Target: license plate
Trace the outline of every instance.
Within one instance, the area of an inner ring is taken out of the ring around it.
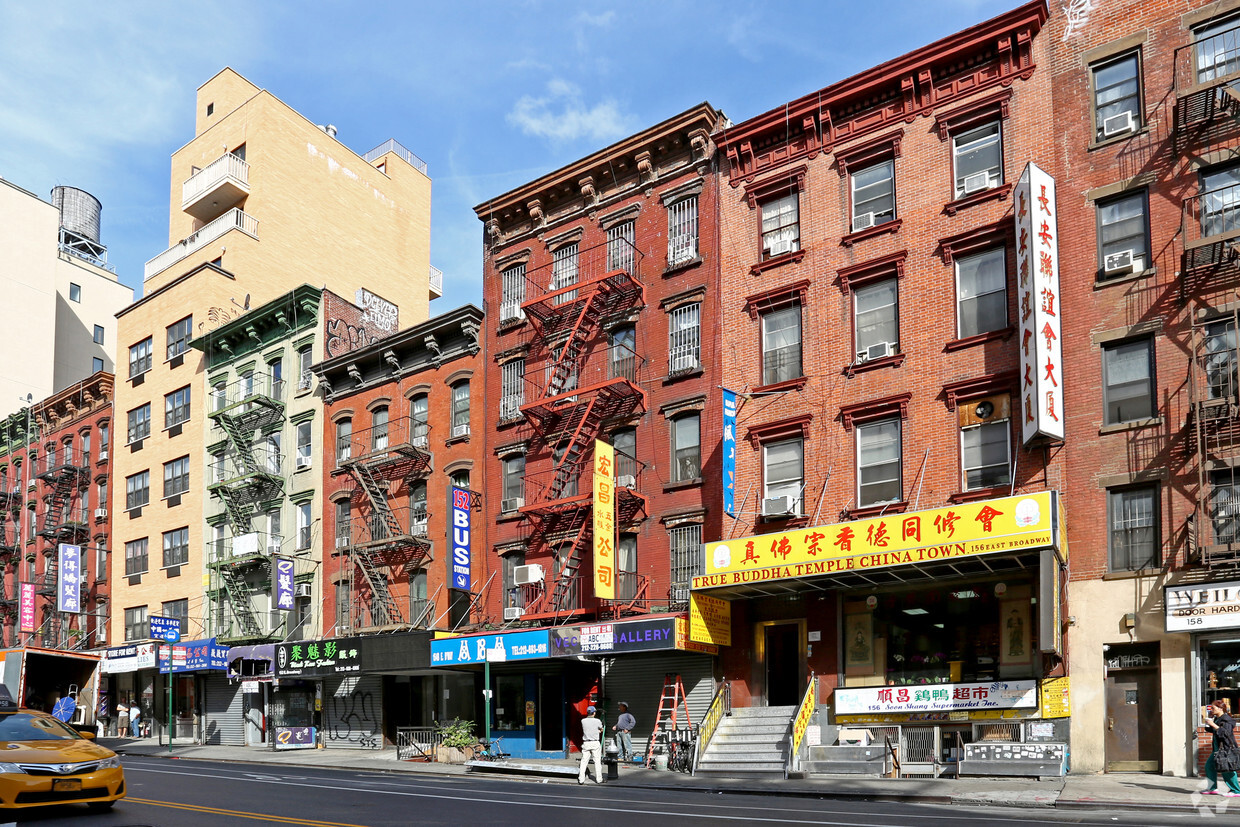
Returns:
[[[81,791],[83,782],[79,779],[54,779],[52,782],[52,791]]]

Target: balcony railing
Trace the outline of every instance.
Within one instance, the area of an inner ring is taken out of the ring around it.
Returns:
[[[527,469],[524,479],[524,500],[527,507],[534,508],[554,502],[579,498],[593,498],[593,458],[588,458],[563,464],[558,468]],[[640,489],[644,464],[619,452],[616,456],[616,473],[614,478],[617,490],[616,507],[619,521],[634,516],[629,510],[631,504],[629,493]]]
[[[37,472],[39,476],[44,478],[48,475],[55,475],[62,471],[73,470],[88,470],[91,462],[90,452],[82,452],[78,447],[66,448],[62,445],[54,452],[50,452],[38,458],[37,467]]]
[[[149,279],[199,250],[234,229],[239,230],[257,239],[257,219],[237,208],[233,208],[208,224],[147,262],[144,269],[144,279]]]
[[[562,592],[559,605],[552,605],[557,590],[556,585],[560,577],[548,578],[545,582],[512,587],[509,596],[509,605],[523,608],[525,617],[577,611],[582,609],[582,588],[583,574],[579,571],[567,577],[567,588]]]
[[[232,451],[226,454],[224,463],[217,463],[212,466],[213,482],[208,486],[212,488],[226,484],[243,484],[250,478],[256,476],[269,476],[282,477],[284,472],[284,454],[274,446],[266,443],[257,443],[250,447],[249,456],[244,458],[236,456]]]
[[[368,163],[372,163],[377,159],[388,153],[394,154],[424,174],[428,174],[428,168],[426,162],[421,159],[399,143],[393,139],[389,139],[375,148],[365,153],[362,157]]]
[[[544,400],[562,398],[566,401],[572,401],[579,394],[622,383],[640,384],[645,374],[646,360],[629,350],[621,358],[614,358],[611,353],[604,351],[595,357],[585,354],[571,360],[567,366],[560,365],[558,377],[556,363],[549,359],[539,362],[528,362],[524,377],[524,398],[527,404]]]
[[[258,556],[263,557],[279,553],[283,543],[283,535],[264,532],[252,532],[218,540],[212,540],[207,543],[208,563],[218,563]]]
[[[443,272],[431,264],[429,275],[429,289],[432,299],[443,296]]]
[[[249,193],[249,166],[243,159],[231,153],[226,153],[194,174],[183,183],[182,209],[204,219],[210,214],[218,214],[221,209],[233,206]],[[209,206],[194,210],[195,205],[209,195],[213,203]]]
[[[391,419],[386,423],[355,431],[348,437],[337,440],[337,460],[339,464],[373,455],[380,456],[391,452],[404,453],[414,450],[424,453],[429,450],[429,436],[430,426],[427,421],[406,416]]]
[[[373,544],[394,543],[410,539],[424,539],[427,535],[427,513],[424,506],[393,505],[389,507],[396,524],[396,530],[390,527],[382,515],[376,513],[351,517],[346,526],[338,524],[336,534],[336,546],[338,550],[353,546],[363,546]]]
[[[1202,88],[1212,88],[1240,78],[1240,26],[1217,33],[1212,36],[1178,48],[1175,54],[1175,89],[1178,96],[1182,97]]]

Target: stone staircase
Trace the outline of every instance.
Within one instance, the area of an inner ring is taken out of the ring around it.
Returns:
[[[783,777],[789,746],[790,722],[797,708],[793,706],[734,708],[730,716],[723,718],[705,753],[698,759],[698,773],[732,777]]]

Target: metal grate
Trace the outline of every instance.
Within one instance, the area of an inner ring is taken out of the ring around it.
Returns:
[[[669,609],[687,605],[689,598],[689,589],[693,577],[699,573],[700,550],[702,541],[702,524],[686,524],[669,529],[669,541],[671,561],[671,576],[672,584],[669,596]]]
[[[669,375],[676,375],[696,370],[700,367],[700,304],[695,303],[673,309],[669,315]]]
[[[668,207],[668,266],[675,266],[692,260],[698,256],[698,204],[696,196]]]
[[[972,742],[982,741],[1019,742],[1023,741],[1023,725],[1019,722],[985,722],[972,724]]]
[[[635,244],[634,221],[627,221],[608,229],[607,234],[608,241],[607,250],[607,271],[621,270],[628,273],[633,273]]]
[[[552,292],[577,283],[578,279],[578,244],[573,243],[560,248],[553,253]],[[577,290],[571,290],[557,297],[556,303],[561,304],[575,300],[577,296]]]
[[[502,276],[502,289],[500,309],[500,323],[519,320],[524,318],[524,312],[520,306],[525,299],[526,271],[525,263],[504,269]]]
[[[516,359],[501,365],[501,383],[500,422],[512,421],[521,417],[520,406],[524,403],[523,384],[523,376],[525,368],[525,359]]]

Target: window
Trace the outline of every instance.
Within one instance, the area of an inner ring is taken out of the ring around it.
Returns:
[[[551,289],[555,291],[577,283],[578,279],[578,243],[572,243],[556,250],[553,254],[552,282]],[[556,304],[572,301],[577,297],[577,290],[571,290],[556,298]]]
[[[854,291],[856,358],[858,363],[894,355],[899,352],[898,297],[897,279],[889,279],[858,288]]]
[[[525,299],[526,265],[522,263],[506,269],[502,272],[502,288],[500,310],[500,323],[520,320],[524,318],[524,312],[520,306]]]
[[[524,505],[524,484],[525,456],[519,454],[514,456],[506,457],[501,461],[502,467],[502,494],[501,511],[507,513],[515,511]]]
[[[1201,234],[1203,238],[1233,231],[1240,230],[1240,165],[1234,165],[1200,173],[1200,183],[1199,210],[1201,214]]]
[[[452,437],[468,435],[470,427],[470,380],[462,380],[452,386]]]
[[[168,618],[174,618],[181,621],[181,629],[188,637],[188,621],[189,617],[188,610],[188,599],[180,599],[162,603],[161,610],[162,616]]]
[[[1109,569],[1113,571],[1128,571],[1152,568],[1158,565],[1159,532],[1158,527],[1158,502],[1156,486],[1143,486],[1108,491],[1107,519],[1108,523]]]
[[[879,504],[898,502],[902,499],[901,454],[901,423],[897,418],[857,425],[858,479],[858,506],[865,507]]]
[[[1143,190],[1098,203],[1097,215],[1100,264],[1105,278],[1145,270],[1148,255],[1147,191]]]
[[[894,160],[888,160],[851,173],[852,203],[851,231],[855,232],[892,221],[895,217],[894,184]]]
[[[283,373],[283,359],[277,358],[267,364],[268,371],[269,391],[271,397],[277,400],[282,399],[284,386]]]
[[[961,427],[961,449],[964,491],[969,491],[1005,486],[1010,483],[1010,426],[1008,418]]]
[[[125,640],[141,640],[149,637],[147,619],[147,606],[128,608],[124,610],[125,624]]]
[[[144,471],[126,478],[126,509],[129,510],[142,507],[149,503],[149,471]]]
[[[104,360],[99,357],[92,357],[92,373],[96,373],[104,370],[105,366]]]
[[[351,605],[350,582],[346,579],[339,581],[336,585],[336,626],[338,630],[351,629]]]
[[[428,515],[427,506],[427,481],[422,479],[413,481],[410,487],[409,502],[412,523],[414,528],[420,527],[421,534],[425,534]]]
[[[101,345],[105,344],[105,331],[103,327],[99,325],[93,325],[93,343]]]
[[[108,423],[102,423],[98,426],[99,434],[100,451],[102,455],[107,452],[109,448],[109,439],[110,431]]]
[[[296,424],[296,465],[298,469],[310,467],[312,462],[312,422],[307,421]]]
[[[266,542],[266,551],[270,554],[278,554],[283,541],[282,532],[282,513],[279,507],[266,512],[264,516],[265,520]]]
[[[669,596],[670,610],[682,610],[686,608],[689,600],[689,590],[692,578],[700,573],[700,561],[702,538],[702,524],[695,523],[675,526],[669,529],[669,544],[671,563],[671,587]]]
[[[340,549],[352,544],[352,511],[351,502],[346,499],[335,502],[335,548]]]
[[[152,338],[148,338],[130,347],[129,352],[129,374],[131,378],[149,371],[152,366]]]
[[[637,565],[637,535],[630,533],[622,533],[617,537],[616,548],[616,574],[615,599],[623,601],[633,600],[637,595],[638,590]]]
[[[669,377],[700,370],[700,351],[701,341],[700,318],[700,303],[694,303],[675,308],[669,312]]]
[[[312,530],[311,503],[307,502],[297,505],[296,511],[297,529],[297,547],[299,550],[310,549],[312,542]]]
[[[212,454],[210,458],[210,473],[212,484],[222,483],[225,478],[225,454],[221,451],[220,453]]]
[[[765,313],[761,316],[762,336],[762,385],[770,385],[803,377],[802,357],[801,308],[799,304],[794,305]]]
[[[612,329],[609,334],[609,366],[611,378],[622,378],[633,382],[636,377],[636,371],[635,328],[631,325],[624,325]]]
[[[1105,411],[1104,424],[1113,424],[1154,417],[1153,380],[1153,339],[1141,339],[1103,347],[1103,391]]]
[[[141,574],[148,570],[148,541],[146,537],[138,540],[130,541],[125,544],[125,572],[126,576]]]
[[[766,201],[760,205],[761,213],[761,239],[763,260],[799,250],[799,192],[793,191],[781,197]]]
[[[1210,23],[1195,30],[1194,35],[1198,83],[1204,83],[1222,78],[1240,71],[1240,18],[1234,16],[1229,18]]]
[[[800,516],[804,483],[804,445],[802,439],[796,438],[763,444],[763,471],[764,499],[762,509],[763,516]]]
[[[387,406],[381,406],[374,409],[372,413],[372,425],[371,448],[376,451],[386,449],[388,445],[388,434],[389,410]]]
[[[672,420],[672,482],[695,480],[700,477],[700,415],[696,412],[681,415]]]
[[[515,359],[505,363],[501,367],[501,392],[499,418],[501,422],[510,422],[521,418],[520,406],[524,404],[524,379],[525,359]]]
[[[97,507],[105,510],[109,507],[108,494],[108,480],[105,478],[99,481],[97,485],[96,499]]]
[[[607,267],[609,272],[619,270],[632,273],[634,268],[635,250],[634,221],[626,221],[607,229]]]
[[[348,418],[339,420],[336,424],[336,450],[337,464],[340,465],[350,460],[352,453],[352,420]]]
[[[172,359],[187,351],[192,332],[192,316],[188,316],[167,328],[167,359]]]
[[[310,390],[312,375],[311,371],[312,359],[312,351],[310,346],[301,347],[297,352],[298,364],[298,391]]]
[[[135,443],[150,436],[150,402],[130,411],[128,415],[128,443]]]
[[[429,423],[429,397],[425,394],[418,394],[410,399],[411,443],[416,446],[426,447],[428,443]]]
[[[69,297],[71,302],[77,303],[81,303],[81,289],[80,285],[74,283],[70,283],[69,288]]]
[[[164,498],[184,493],[189,490],[189,457],[185,456],[164,464]]]
[[[615,480],[617,487],[624,487],[631,488],[635,486],[638,467],[638,463],[636,459],[636,432],[634,428],[623,428],[614,432],[612,436],[612,444],[615,451]]]
[[[682,200],[668,207],[668,267],[674,267],[692,261],[698,256],[698,199],[694,197]]]
[[[469,490],[471,478],[469,469],[462,469],[452,472],[449,477],[449,484],[459,488]]]
[[[1210,480],[1210,513],[1215,544],[1228,544],[1240,542],[1240,486],[1237,482],[1236,471],[1233,467],[1212,472]]]
[[[502,558],[503,566],[504,608],[523,608],[524,602],[521,587],[515,584],[515,568],[525,565],[525,553],[517,552],[507,554]]]
[[[1237,400],[1237,341],[1235,319],[1228,318],[1207,324],[1205,329],[1202,365],[1205,373],[1206,387],[1209,399],[1220,399]]]
[[[166,568],[184,565],[188,563],[189,555],[189,547],[188,528],[184,527],[172,531],[163,533],[163,567]]]
[[[958,306],[958,338],[965,338],[1008,327],[1006,284],[1007,280],[1005,250],[1001,248],[955,259]]]
[[[262,441],[262,454],[265,454],[265,463],[266,471],[270,474],[280,475],[282,468],[282,435],[279,431],[268,435]]]
[[[165,429],[187,421],[190,417],[190,387],[186,386],[165,396]]]
[[[953,135],[953,155],[955,190],[955,197],[959,199],[976,192],[1002,185],[1003,181],[1001,128],[997,121]]]
[[[1141,93],[1139,52],[1132,52],[1109,62],[1091,68],[1094,99],[1095,140],[1099,141],[1137,129],[1141,126]]]

